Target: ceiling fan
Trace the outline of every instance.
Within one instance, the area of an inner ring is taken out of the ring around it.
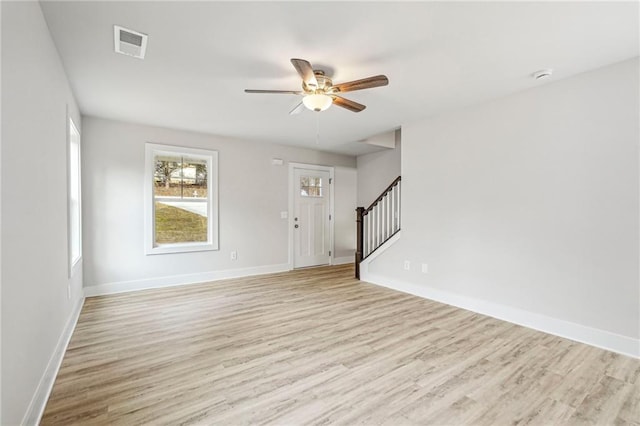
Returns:
[[[325,75],[324,71],[320,70],[314,70],[308,61],[294,58],[290,61],[302,79],[302,91],[264,90],[245,89],[245,93],[280,94],[291,94],[304,96],[302,100],[289,114],[295,114],[300,112],[303,106],[309,109],[317,112],[326,110],[333,104],[349,110],[353,112],[359,112],[365,109],[366,106],[340,96],[341,93],[389,85],[389,79],[384,75],[380,75],[334,85],[331,78]]]

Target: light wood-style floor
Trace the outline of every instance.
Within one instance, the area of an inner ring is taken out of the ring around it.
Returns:
[[[352,265],[315,269],[87,299],[47,405],[42,424],[225,424],[388,424],[473,425],[530,424],[640,424],[640,361],[445,305],[354,280]]]

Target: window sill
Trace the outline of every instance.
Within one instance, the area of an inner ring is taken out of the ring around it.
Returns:
[[[209,251],[214,251],[219,249],[217,244],[209,243],[186,243],[184,244],[172,244],[162,245],[151,247],[147,247],[145,250],[145,255],[169,254],[184,253],[192,252]]]

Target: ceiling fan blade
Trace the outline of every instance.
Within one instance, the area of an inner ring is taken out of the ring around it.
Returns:
[[[298,114],[302,112],[304,108],[304,106],[303,102],[301,102],[295,106],[289,113],[291,115],[293,115]]]
[[[384,86],[388,85],[389,81],[385,75],[379,75],[371,77],[344,83],[334,85],[331,90],[335,93],[342,93],[352,91]]]
[[[292,94],[301,95],[305,93],[301,91],[295,91],[273,90],[264,90],[248,89],[244,89],[245,93],[249,93],[268,94]]]
[[[353,112],[359,112],[365,109],[366,106],[358,103],[339,96],[332,96],[334,104],[349,110]]]
[[[301,77],[306,86],[310,86],[314,89],[317,88],[318,84],[316,79],[314,73],[313,69],[311,65],[308,61],[301,59],[292,58],[291,61],[292,64],[298,73]]]

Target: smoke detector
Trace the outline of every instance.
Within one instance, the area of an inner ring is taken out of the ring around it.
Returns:
[[[551,69],[542,69],[544,70],[540,70],[533,73],[532,76],[534,79],[539,80],[544,79],[549,77],[553,74],[553,70]]]
[[[114,25],[114,46],[115,52],[141,59],[144,59],[146,51],[148,36],[145,34],[132,30],[116,25]]]

